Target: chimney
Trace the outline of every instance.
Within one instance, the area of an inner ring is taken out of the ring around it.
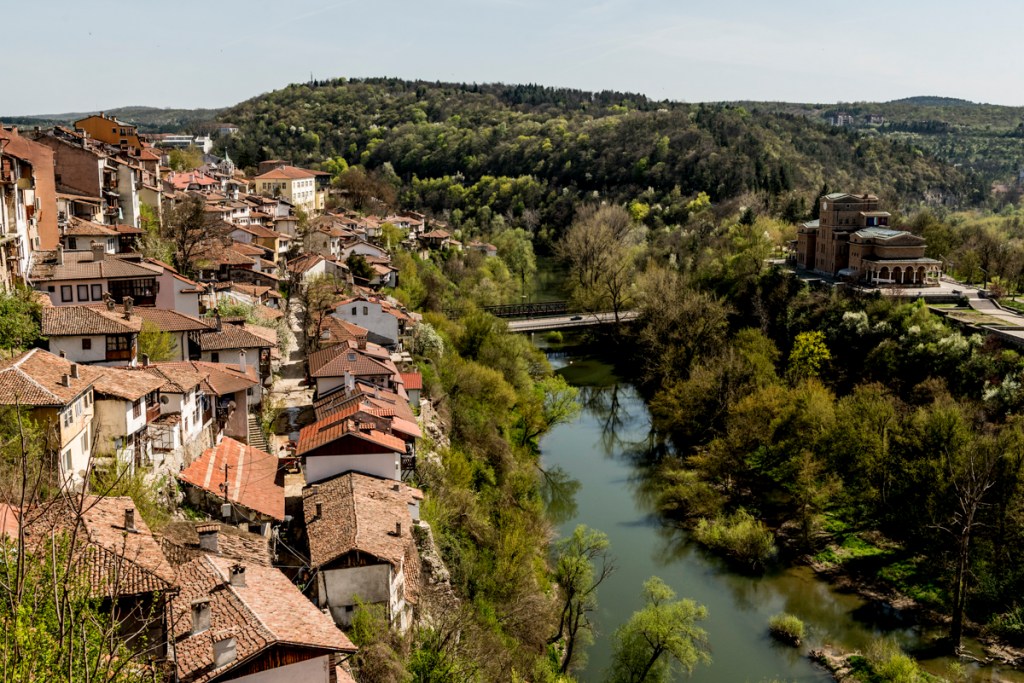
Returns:
[[[90,247],[92,254],[92,260],[95,262],[103,261],[105,257],[105,245],[96,241],[92,241]]]
[[[125,508],[124,513],[124,529],[129,532],[134,533],[138,531],[135,526],[135,512],[134,508]]]
[[[58,245],[56,251],[56,257],[58,265],[64,265],[64,250],[62,245]]]
[[[191,634],[195,634],[200,633],[209,629],[211,624],[211,619],[210,598],[200,598],[191,602],[192,612],[192,625]]]
[[[315,504],[315,515],[317,519],[322,518],[322,504],[319,500]]]
[[[59,357],[62,358],[66,358],[66,354],[65,350],[61,349],[59,352]]]
[[[230,584],[234,587],[246,587],[245,572],[245,567],[240,564],[236,564],[230,567]]]
[[[365,350],[366,348],[367,340],[365,336],[357,337],[357,348],[361,350]]]
[[[143,369],[144,368],[148,367],[149,363],[149,355],[144,353],[145,354],[141,354],[141,359]]]
[[[215,669],[224,666],[234,661],[237,655],[235,638],[224,632],[215,635],[212,643],[213,655],[213,662]]]
[[[105,297],[106,306],[108,311],[112,311],[116,308],[116,303],[112,297],[106,292]]]
[[[246,354],[244,350],[240,348],[239,353],[239,367],[242,373],[246,373]]]
[[[344,385],[347,393],[351,393],[355,388],[355,381],[354,377],[351,372],[347,371],[344,374]]]
[[[400,492],[401,488],[401,484],[397,482],[392,485],[392,490],[395,492]]]
[[[222,321],[221,316],[219,310],[215,314],[215,324],[217,332],[222,330]]]
[[[219,526],[216,524],[207,524],[196,527],[196,530],[199,537],[199,544],[201,549],[213,553],[219,553]]]
[[[63,374],[61,380],[61,385],[65,387],[70,387],[70,378],[68,374]]]
[[[396,522],[394,535],[400,537],[402,534],[402,526],[401,522]]]
[[[70,375],[72,379],[79,379],[80,375],[79,369],[79,365],[76,363],[70,363]]]
[[[124,319],[129,320],[132,314],[133,310],[134,299],[130,296],[125,296],[123,299],[124,315]]]

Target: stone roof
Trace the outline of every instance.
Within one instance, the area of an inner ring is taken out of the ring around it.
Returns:
[[[277,457],[226,436],[215,448],[208,449],[178,475],[182,481],[209,492],[223,500],[225,483],[227,487],[227,500],[277,520],[284,520],[284,485],[277,482],[283,478]]]
[[[0,363],[0,405],[13,405],[17,403],[28,406],[45,406],[58,407],[66,405],[82,393],[100,377],[100,370],[87,365],[75,364],[66,359],[40,349],[31,349],[10,360]],[[72,377],[71,365],[77,365],[78,378]],[[69,386],[64,386],[62,379],[67,374]]]
[[[121,257],[117,255],[107,254],[100,261],[94,261],[91,251],[66,251],[63,255],[64,264],[58,264],[53,252],[48,252],[49,256],[45,256],[36,262],[32,269],[30,279],[35,282],[87,279],[130,278],[152,278],[160,275],[163,271],[160,267],[139,262],[132,257]]]
[[[346,372],[356,376],[369,376],[392,375],[392,371],[383,364],[371,358],[362,351],[352,348],[347,344],[338,344],[316,352],[309,356],[308,361],[311,376],[315,378],[328,377],[343,377]]]
[[[223,324],[220,330],[212,329],[201,334],[199,338],[199,345],[202,351],[212,351],[228,349],[270,348],[274,345],[265,339],[251,332],[239,325],[229,324]]]
[[[204,391],[219,396],[226,396],[245,389],[253,387],[259,384],[259,378],[256,369],[251,365],[247,365],[244,371],[236,364],[218,363],[199,361],[176,361],[160,363],[156,366],[170,374],[181,373],[184,378],[187,373],[193,373],[201,378],[199,382]]]
[[[41,332],[45,337],[100,335],[125,335],[137,333],[141,330],[142,320],[138,315],[131,315],[126,319],[122,313],[110,311],[102,304],[98,306],[92,305],[79,305],[52,307],[42,310]]]
[[[199,530],[217,530],[217,552],[212,554],[241,561],[247,564],[256,564],[269,567],[273,565],[268,538],[259,534],[248,532],[231,525],[214,522],[199,522],[183,520],[173,520],[161,529],[161,542],[165,556],[173,566],[184,564],[206,553],[199,545]]]
[[[140,399],[151,393],[160,389],[164,383],[162,379],[148,373],[144,373],[126,369],[106,367],[101,369],[101,376],[94,382],[94,391],[98,397],[107,396],[133,401]]]
[[[279,644],[312,650],[310,657],[324,652],[355,652],[357,648],[336,626],[331,618],[318,609],[277,568],[248,564],[244,565],[244,586],[232,585],[230,579],[232,568],[238,561],[220,557],[204,555],[179,567],[180,594],[173,602],[173,637],[179,679],[185,683],[206,683],[249,661],[264,650]],[[229,663],[215,669],[212,654],[214,637],[221,634],[235,638],[236,657]],[[211,627],[192,635],[192,603],[209,600]]]
[[[349,472],[322,483],[306,487],[303,491],[303,508],[309,543],[311,564],[315,568],[325,567],[352,550],[367,554],[392,565],[395,569],[404,568],[405,578],[404,586],[406,602],[417,603],[420,579],[420,561],[412,531],[412,519],[409,506],[423,497],[420,491],[400,482]],[[319,517],[316,513],[317,502],[322,510]]]
[[[68,224],[64,231],[64,235],[75,236],[91,236],[95,235],[112,236],[118,236],[119,232],[111,227],[103,225],[72,216],[68,219]]]

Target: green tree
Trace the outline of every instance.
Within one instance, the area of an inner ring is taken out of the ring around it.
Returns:
[[[191,146],[186,148],[175,148],[170,151],[169,156],[169,163],[172,170],[180,172],[193,170],[203,165],[203,155],[201,150],[195,146]]]
[[[171,333],[162,330],[155,324],[148,320],[144,320],[138,336],[138,356],[147,355],[150,362],[160,362],[173,360],[175,356],[175,342]]]
[[[19,286],[10,291],[0,293],[0,349],[12,355],[35,343],[41,336],[41,308],[36,292],[26,287]]]
[[[581,649],[592,642],[593,627],[589,616],[597,607],[597,588],[614,570],[614,563],[609,554],[610,542],[605,534],[579,524],[570,537],[560,540],[555,547],[555,566],[553,577],[561,593],[561,609],[557,633],[549,639],[549,643],[564,642],[564,648],[559,667],[560,673],[565,674],[571,669],[578,668],[586,662]]]
[[[353,252],[346,258],[346,263],[352,276],[358,281],[366,283],[372,280],[375,276],[375,272],[364,256],[360,254]]]
[[[536,260],[533,247],[532,236],[529,232],[521,228],[506,230],[492,240],[498,251],[498,255],[506,264],[509,270],[517,276],[520,282],[521,288],[520,294],[525,297],[528,290],[527,279],[531,280],[537,269]]]
[[[794,381],[818,376],[824,364],[831,360],[831,353],[825,341],[824,331],[816,330],[808,332],[802,332],[796,335],[789,359],[788,375]]]
[[[190,195],[176,203],[168,203],[163,212],[166,218],[163,228],[163,237],[171,242],[174,248],[174,266],[185,275],[191,275],[203,249],[203,245],[221,236],[223,230],[212,225],[205,211],[205,201],[200,195]]]
[[[613,683],[661,683],[672,679],[673,673],[680,668],[690,674],[698,664],[710,662],[706,631],[696,624],[708,617],[706,608],[689,599],[676,600],[676,593],[658,577],[652,577],[644,583],[644,606],[632,615],[628,621],[616,631],[612,666],[609,679]]]

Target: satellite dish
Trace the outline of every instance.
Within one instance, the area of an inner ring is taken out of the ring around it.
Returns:
[[[169,397],[163,394],[160,398],[160,403],[165,405],[169,403]]]

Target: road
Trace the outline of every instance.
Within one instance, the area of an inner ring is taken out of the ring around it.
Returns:
[[[534,318],[517,320],[509,320],[508,329],[513,332],[533,332],[582,327],[616,323],[616,315],[612,312],[580,314]],[[639,311],[621,311],[618,316],[619,321],[627,321],[635,319],[639,315]]]

